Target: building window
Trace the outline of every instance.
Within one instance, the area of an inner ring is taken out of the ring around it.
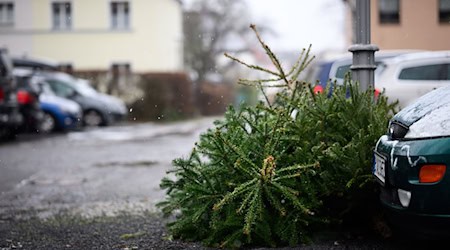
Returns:
[[[53,25],[53,29],[58,30],[66,30],[71,29],[72,22],[71,3],[69,2],[54,2],[52,3]]]
[[[13,2],[0,2],[0,25],[12,25],[14,22],[14,6]]]
[[[128,29],[129,27],[129,3],[126,1],[113,1],[110,3],[111,11],[111,25],[112,29]]]
[[[396,24],[400,23],[400,9],[399,0],[380,0],[378,1],[379,7],[379,19],[381,24]]]
[[[450,0],[439,0],[439,22],[442,23],[450,23]]]

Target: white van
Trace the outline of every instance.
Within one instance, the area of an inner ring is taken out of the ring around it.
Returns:
[[[385,94],[391,102],[398,100],[400,108],[403,108],[421,96],[437,88],[450,84],[450,51],[434,51],[432,52],[420,52],[402,55],[388,59],[383,60],[379,63],[375,73],[375,89],[381,92],[385,90]]]

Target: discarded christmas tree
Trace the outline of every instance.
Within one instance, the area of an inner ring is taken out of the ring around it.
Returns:
[[[248,64],[230,55],[225,56],[247,67],[269,74],[270,79],[242,80],[238,83],[260,88],[264,100],[254,107],[244,107],[240,109],[229,108],[223,120],[215,121],[215,127],[202,134],[189,157],[174,160],[174,168],[162,182],[160,186],[168,192],[166,200],[158,204],[166,215],[175,214],[175,220],[168,225],[173,236],[186,240],[203,241],[206,245],[237,248],[247,245],[264,245],[268,246],[291,245],[309,242],[312,233],[329,225],[336,225],[342,222],[348,214],[354,211],[353,207],[375,195],[371,171],[372,151],[378,137],[384,133],[386,123],[392,113],[393,105],[388,105],[386,98],[380,95],[375,101],[372,90],[360,93],[356,84],[350,84],[348,77],[343,86],[333,86],[332,95],[329,88],[322,93],[314,93],[309,83],[298,81],[298,77],[311,61],[310,50],[304,49],[293,67],[286,72],[276,56],[260,37],[255,27],[251,25],[260,44],[272,62],[275,70]],[[272,102],[265,92],[266,87],[279,87],[280,91]]]

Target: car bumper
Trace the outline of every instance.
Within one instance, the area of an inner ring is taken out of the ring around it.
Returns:
[[[126,114],[124,113],[111,112],[110,115],[112,122],[119,122],[125,120]]]
[[[57,123],[58,129],[63,130],[77,130],[82,129],[83,126],[82,113],[76,114],[67,113],[57,114],[58,120],[57,118]]]
[[[23,121],[22,127],[21,129],[26,132],[33,131],[38,131],[40,127],[40,125],[44,117],[44,114],[40,107],[36,105],[25,105],[20,107],[20,110],[24,120]]]
[[[65,117],[62,123],[63,123],[62,128],[65,129],[74,130],[81,129],[82,127],[82,119],[80,118],[75,117],[71,117],[67,116],[69,117]]]
[[[7,128],[13,128],[19,126],[23,123],[23,117],[19,111],[18,108],[9,106],[0,106],[0,127]]]
[[[380,187],[380,201],[388,213],[389,220],[396,226],[409,231],[420,230],[426,231],[432,235],[447,234],[446,230],[450,230],[450,165],[445,163],[450,163],[450,138],[425,139],[406,141],[394,141],[384,136],[379,141],[376,146],[375,153],[382,156],[385,160],[385,180]],[[433,183],[419,183],[419,176],[420,168],[425,164],[435,164],[447,164],[447,170],[444,176],[440,181]],[[406,203],[403,195],[403,203],[400,195],[405,192],[408,193],[409,197]]]
[[[450,236],[450,215],[446,214],[425,214],[408,211],[405,210],[396,206],[392,206],[392,204],[384,202],[382,199],[382,204],[385,209],[385,213],[388,220],[394,228],[399,230],[405,234],[411,234],[417,237],[421,237],[426,239],[447,238]]]

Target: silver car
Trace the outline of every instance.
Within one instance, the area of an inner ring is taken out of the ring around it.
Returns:
[[[42,80],[46,82],[57,95],[66,98],[70,99],[78,103],[83,108],[83,124],[86,126],[107,126],[124,119],[127,113],[127,109],[125,103],[117,97],[100,93],[90,86],[86,80],[76,78],[66,73],[60,72],[43,72],[41,73],[37,73]]]

